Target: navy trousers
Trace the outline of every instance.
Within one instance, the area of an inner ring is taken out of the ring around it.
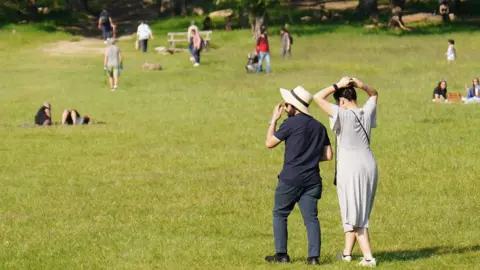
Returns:
[[[320,226],[318,218],[318,201],[321,197],[322,187],[321,183],[307,187],[298,187],[289,185],[280,180],[279,179],[275,194],[273,216],[273,229],[276,253],[287,253],[287,242],[288,238],[287,221],[289,215],[293,209],[296,203],[298,203],[307,231],[308,241],[308,257],[320,257],[321,241],[321,235]]]

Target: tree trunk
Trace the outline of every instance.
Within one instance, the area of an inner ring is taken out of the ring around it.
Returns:
[[[379,16],[378,5],[377,0],[360,0],[357,9],[363,17],[370,16],[373,20],[378,21],[378,14]]]
[[[394,27],[399,27],[404,30],[409,31],[411,30],[405,26],[402,19],[404,6],[405,6],[405,0],[391,0],[392,17],[391,18],[389,22],[389,26],[393,28]]]
[[[26,0],[27,5],[26,10],[26,15],[29,21],[36,21],[38,18],[38,14],[35,0]]]
[[[160,13],[163,14],[172,14],[170,13],[174,12],[173,0],[159,0],[160,4]]]
[[[180,10],[180,15],[183,16],[187,16],[186,0],[179,0]]]
[[[84,0],[70,0],[66,1],[66,6],[67,10],[72,11],[70,12],[84,11],[85,9],[85,5]]]

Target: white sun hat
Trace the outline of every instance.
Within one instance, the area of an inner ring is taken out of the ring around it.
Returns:
[[[298,86],[292,90],[282,89],[281,87],[280,92],[285,102],[292,105],[298,109],[300,111],[308,115],[311,115],[308,109],[308,107],[310,104],[313,98],[311,94],[301,86]]]

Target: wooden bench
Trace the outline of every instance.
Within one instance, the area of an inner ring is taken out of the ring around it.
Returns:
[[[175,48],[175,44],[178,43],[184,42],[188,43],[189,42],[188,37],[188,32],[169,32],[167,35],[169,36],[168,43],[170,43],[172,48]],[[212,36],[212,31],[199,31],[200,36],[202,37],[205,43],[206,47],[208,47],[208,42],[212,41],[211,34]]]

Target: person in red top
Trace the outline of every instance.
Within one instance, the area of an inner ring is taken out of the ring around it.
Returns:
[[[257,68],[257,72],[261,72],[263,59],[265,59],[266,65],[266,70],[269,74],[270,72],[270,63],[269,48],[267,32],[265,26],[261,26],[261,34],[257,39],[257,43],[256,48],[257,54],[259,57]]]

